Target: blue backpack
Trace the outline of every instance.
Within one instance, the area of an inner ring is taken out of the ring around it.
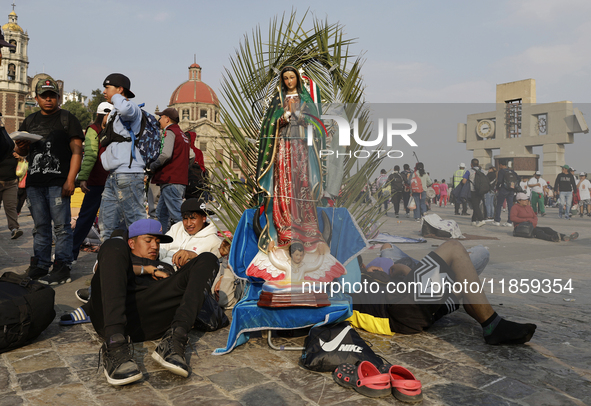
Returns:
[[[157,159],[160,153],[162,140],[159,123],[155,117],[142,109],[141,127],[137,136],[131,129],[131,123],[121,120],[122,123],[129,132],[130,137],[124,137],[113,132],[113,126],[117,113],[109,121],[100,138],[101,146],[107,147],[112,142],[133,142],[135,146],[139,148],[143,160],[147,168]],[[135,152],[135,148],[131,148],[130,162],[129,167],[131,166],[133,159],[136,159]],[[143,103],[139,105],[140,108],[144,106]]]

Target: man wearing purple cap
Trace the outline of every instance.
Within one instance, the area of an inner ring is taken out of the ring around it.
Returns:
[[[173,373],[186,377],[191,373],[185,357],[185,349],[188,342],[188,333],[191,329],[203,304],[205,293],[211,285],[218,270],[218,259],[213,253],[205,252],[190,260],[175,273],[171,266],[158,260],[160,243],[171,243],[173,238],[162,233],[162,227],[157,220],[143,219],[133,223],[129,228],[129,237],[127,241],[119,237],[110,238],[104,242],[98,255],[98,266],[91,282],[92,294],[86,309],[95,329],[105,342],[101,348],[102,363],[107,381],[113,385],[126,385],[142,378],[142,374],[132,357],[130,340],[139,341],[162,339],[152,356],[159,363]]]
[[[510,214],[510,218],[515,228],[515,230],[520,223],[529,222],[533,225],[533,232],[532,237],[535,238],[554,242],[575,240],[580,235],[576,232],[569,235],[561,234],[548,227],[537,227],[538,219],[536,214],[530,205],[530,201],[525,193],[517,193],[516,198],[517,202],[512,207]]]
[[[103,81],[105,100],[113,104],[113,109],[109,114],[106,127],[100,138],[101,146],[106,148],[100,159],[104,169],[109,172],[102,197],[99,218],[99,225],[102,240],[106,241],[123,219],[128,227],[133,223],[147,217],[144,205],[145,198],[144,187],[144,173],[145,165],[138,147],[130,141],[118,142],[113,140],[119,138],[132,139],[128,128],[136,135],[140,134],[141,129],[142,113],[140,108],[128,99],[136,97],[130,89],[131,84],[129,78],[119,73],[112,73]],[[130,161],[133,147],[135,158]]]

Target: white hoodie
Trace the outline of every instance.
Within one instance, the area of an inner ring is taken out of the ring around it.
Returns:
[[[174,240],[173,242],[160,245],[160,260],[167,263],[172,264],[173,255],[180,250],[188,250],[196,253],[197,255],[204,252],[210,252],[220,258],[219,247],[222,241],[217,235],[217,227],[211,222],[204,228],[194,235],[191,235],[186,232],[181,221],[173,225],[166,234],[172,237]]]

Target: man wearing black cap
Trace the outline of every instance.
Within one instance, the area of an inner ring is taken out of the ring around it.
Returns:
[[[554,186],[554,191],[558,194],[559,218],[563,218],[563,212],[565,218],[570,220],[570,210],[572,203],[573,192],[577,189],[575,178],[569,171],[571,169],[569,165],[562,165],[562,172],[557,175]]]
[[[128,100],[136,96],[130,90],[131,84],[129,78],[119,73],[112,73],[103,81],[105,100],[113,104],[113,109],[108,117],[107,126],[108,131],[101,138],[101,145],[107,146],[101,157],[102,165],[109,173],[102,196],[99,219],[99,225],[101,232],[101,237],[105,242],[123,219],[128,227],[136,221],[147,218],[144,206],[145,197],[144,190],[144,174],[145,164],[138,148],[131,142],[108,142],[107,137],[113,133],[130,139],[130,130],[136,135],[140,134],[142,117],[141,108]],[[134,147],[134,159],[130,162],[131,154]]]
[[[179,267],[184,265],[186,261],[191,259],[203,252],[210,252],[214,254],[218,257],[222,256],[219,249],[221,241],[217,235],[218,229],[213,223],[207,221],[207,214],[205,210],[205,202],[196,198],[186,199],[181,206],[180,210],[182,214],[182,222],[173,225],[166,234],[175,240],[171,243],[161,244],[160,253],[161,260]]]
[[[84,136],[80,123],[76,117],[66,110],[61,110],[59,106],[59,87],[52,78],[37,81],[35,99],[41,110],[28,116],[18,129],[44,137],[36,142],[18,141],[15,151],[22,156],[28,155],[29,165],[26,184],[27,196],[30,203],[30,209],[34,222],[34,254],[27,272],[28,276],[45,284],[53,285],[70,282],[70,271],[72,260],[73,233],[70,226],[70,196],[74,193],[76,177],[80,169],[82,157],[82,143]],[[52,264],[52,221],[55,235],[55,260],[51,272],[48,271]]]
[[[89,302],[85,307],[95,329],[105,342],[101,348],[102,363],[107,381],[113,385],[126,385],[142,378],[142,374],[132,357],[130,339],[137,342],[162,338],[152,357],[171,372],[186,377],[190,374],[190,368],[186,361],[185,352],[189,333],[203,304],[205,293],[210,287],[218,270],[218,260],[214,254],[205,252],[190,260],[175,273],[169,264],[158,261],[160,243],[171,243],[174,238],[163,234],[160,222],[150,219],[142,219],[129,226],[129,239],[111,238],[104,242],[98,255],[98,265],[91,283],[92,293]]]
[[[160,196],[156,210],[156,216],[162,225],[164,233],[168,231],[171,219],[173,224],[181,221],[181,206],[188,181],[189,155],[192,151],[189,146],[189,140],[178,125],[179,116],[177,110],[173,108],[169,108],[155,114],[160,116],[159,121],[161,128],[164,132],[163,145],[158,159],[151,164],[149,170],[154,174],[151,182],[160,186]]]

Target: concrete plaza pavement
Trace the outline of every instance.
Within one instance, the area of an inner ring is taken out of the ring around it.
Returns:
[[[577,241],[556,243],[511,237],[512,228],[487,225],[480,228],[470,226],[470,216],[454,216],[452,206],[432,210],[442,217],[456,220],[464,233],[498,239],[461,241],[466,248],[483,243],[491,252],[490,262],[481,276],[493,281],[494,292],[488,298],[499,314],[513,321],[536,323],[538,328],[530,344],[515,346],[488,346],[483,340],[481,327],[461,309],[437,322],[428,332],[410,336],[398,335],[388,337],[359,331],[373,349],[392,363],[406,366],[423,382],[424,405],[591,405],[591,252],[591,218],[558,219],[557,209],[548,209],[548,215],[540,220],[540,224],[564,233],[580,232]],[[134,343],[135,357],[145,378],[138,383],[122,387],[111,387],[97,367],[100,341],[90,324],[62,328],[58,324],[59,316],[81,305],[74,295],[75,290],[88,285],[96,254],[83,252],[72,272],[73,282],[55,287],[57,318],[44,333],[30,345],[0,355],[0,406],[25,405],[371,405],[402,404],[392,397],[376,400],[364,397],[333,382],[331,374],[310,372],[297,366],[300,351],[277,351],[270,349],[261,334],[254,334],[248,343],[223,356],[210,355],[214,349],[225,346],[228,328],[212,333],[190,332],[192,347],[188,350],[193,373],[186,379],[170,374],[153,361],[150,355],[157,342]],[[33,251],[32,220],[25,209],[20,219],[24,235],[16,240],[11,240],[4,214],[0,218],[0,274],[6,271],[25,272]],[[526,279],[571,281],[572,292],[528,293],[509,293],[510,278],[520,282]],[[420,225],[411,218],[395,218],[391,209],[380,231],[410,237],[418,237]],[[420,258],[445,241],[429,238],[426,243],[400,245],[411,257]],[[302,345],[304,337],[274,339],[280,344]],[[378,253],[374,248],[363,255],[366,263]],[[500,293],[500,279],[505,279],[505,293]]]

